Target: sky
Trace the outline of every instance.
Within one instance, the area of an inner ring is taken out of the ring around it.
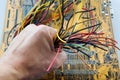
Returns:
[[[118,47],[120,47],[120,9],[119,11],[120,7],[120,0],[111,0],[112,4],[112,8],[114,13],[113,17],[114,16],[113,20],[112,18],[113,23],[113,27],[115,39],[118,43]],[[0,5],[0,44],[1,46],[2,38],[3,28],[4,24],[5,14],[6,4],[7,0],[1,0]],[[118,51],[118,57],[120,61],[120,51]],[[120,62],[119,61],[119,63],[120,63]]]
[[[2,38],[3,29],[5,17],[5,13],[6,9],[5,11],[6,7],[6,1],[8,0],[1,0],[0,5],[0,44],[1,46]]]
[[[112,20],[114,33],[115,39],[118,43],[118,47],[120,48],[120,0],[111,0],[112,4],[112,7],[114,15],[113,14],[114,18]],[[119,61],[120,64],[120,49],[119,51],[117,50]]]

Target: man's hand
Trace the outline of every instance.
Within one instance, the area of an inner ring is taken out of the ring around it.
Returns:
[[[53,38],[56,34],[56,30],[50,27],[48,27],[44,25],[36,26],[32,24],[28,26],[16,37],[15,38],[10,45],[7,50],[2,57],[0,61],[0,80],[34,80],[38,77],[39,77],[47,73],[47,69],[55,55],[56,54],[53,43]],[[52,70],[61,66],[62,65],[66,58],[66,57],[65,53],[60,53],[60,54],[56,60],[52,68]]]

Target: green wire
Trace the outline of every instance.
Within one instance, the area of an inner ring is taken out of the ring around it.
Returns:
[[[73,46],[78,48],[79,47],[84,49],[88,51],[91,51],[87,48],[82,46],[83,45],[72,43],[67,43],[63,45],[68,46]]]

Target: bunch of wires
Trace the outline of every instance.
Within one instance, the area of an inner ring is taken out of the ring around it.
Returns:
[[[26,26],[30,24],[34,24],[38,25],[42,24],[46,25],[51,26],[56,29],[57,29],[57,35],[55,36],[54,43],[55,49],[57,49],[57,53],[47,70],[48,71],[50,70],[61,50],[62,49],[66,51],[70,51],[69,50],[72,52],[77,53],[77,54],[83,62],[84,63],[87,65],[88,64],[84,61],[79,53],[79,52],[85,55],[89,58],[92,57],[87,53],[85,53],[90,51],[88,47],[88,46],[92,46],[98,48],[102,50],[107,51],[108,47],[111,46],[116,48],[120,50],[117,46],[116,47],[117,42],[111,38],[104,37],[104,33],[100,32],[98,32],[99,27],[103,26],[102,25],[102,23],[95,23],[97,22],[97,18],[95,17],[94,12],[96,9],[97,8],[88,9],[83,6],[84,2],[85,1],[77,0],[39,0],[39,1],[35,6],[27,15],[23,20],[15,33],[14,37],[22,31]],[[89,15],[86,19],[82,19],[82,18],[86,13]],[[87,24],[90,23],[90,25],[85,25],[83,24]]]

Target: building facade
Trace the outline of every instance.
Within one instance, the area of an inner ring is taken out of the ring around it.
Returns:
[[[44,80],[118,80],[118,74],[119,76],[118,69],[119,71],[117,52],[116,54],[115,48],[111,47],[108,47],[108,51],[106,52],[96,48],[90,46],[89,49],[92,51],[87,54],[90,54],[92,57],[90,59],[85,56],[81,54],[82,56],[85,60],[90,66],[91,68],[89,69],[85,66],[79,58],[79,57],[73,54],[67,54],[68,58],[68,59],[63,66],[59,69],[46,75],[44,78]],[[7,48],[12,39],[12,37],[15,32],[15,28],[13,29],[11,28],[15,27],[20,24],[23,19],[30,10],[35,4],[38,1],[36,0],[8,0],[7,5],[6,12],[6,16],[4,28],[4,34],[2,44],[2,50],[4,50],[0,53],[3,53]],[[105,36],[108,37],[114,38],[113,32],[113,28],[111,19],[113,16],[113,14],[111,14],[110,9],[111,1],[109,0],[81,0],[82,5],[83,7],[91,9],[96,8],[93,12],[94,13],[96,18],[97,18],[96,23],[98,23],[102,22],[102,26],[99,27],[99,32],[105,32]],[[82,16],[82,20],[87,19],[85,18],[90,17],[89,14],[90,13],[86,13]],[[91,22],[86,22],[82,24],[82,26],[86,26],[91,25]],[[8,33],[11,31],[11,34]],[[41,80],[43,80],[42,78]]]
[[[13,27],[17,27],[20,23],[21,25],[21,22],[25,16],[34,5],[36,1],[34,0],[7,0],[6,15],[6,16],[4,24],[4,30],[2,44],[2,48],[1,52],[3,53],[7,48],[12,39],[14,32],[15,34],[16,29]]]

